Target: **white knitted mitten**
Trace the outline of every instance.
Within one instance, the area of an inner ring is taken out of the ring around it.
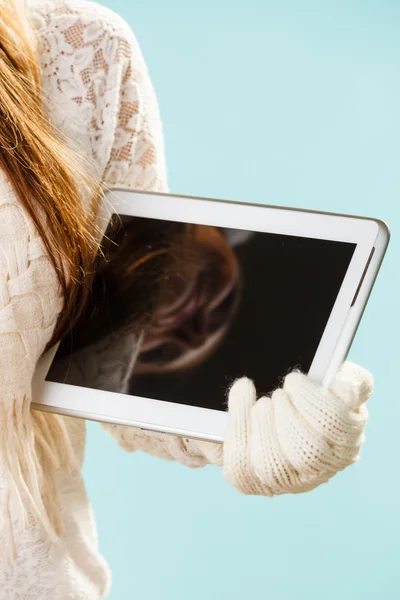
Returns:
[[[366,370],[347,362],[342,367],[329,390],[316,384],[303,374],[295,372],[286,377],[282,388],[276,390],[271,397],[262,397],[257,401],[255,387],[249,379],[243,378],[235,382],[229,394],[229,405],[230,417],[224,445],[223,473],[226,479],[242,493],[270,496],[287,493],[299,493],[308,491],[327,481],[339,471],[358,460],[368,414],[365,403],[373,391],[373,378]]]

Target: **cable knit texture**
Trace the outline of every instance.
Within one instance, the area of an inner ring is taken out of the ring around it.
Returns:
[[[111,582],[108,567],[98,550],[96,529],[80,472],[84,456],[85,422],[60,416],[49,430],[41,413],[29,413],[32,376],[36,363],[51,336],[62,305],[58,281],[39,237],[14,194],[9,180],[0,174],[0,415],[2,431],[0,442],[0,501],[5,510],[0,521],[2,546],[0,553],[0,597],[9,600],[96,600],[106,596]],[[157,103],[141,52],[129,26],[113,12],[87,0],[27,0],[26,4],[39,45],[44,101],[50,120],[74,148],[88,159],[94,174],[108,184],[144,190],[167,191],[163,138]],[[337,471],[357,460],[366,418],[364,403],[373,388],[369,375],[354,366],[347,366],[336,379],[331,391],[323,390],[298,373],[287,376],[284,386],[270,397],[256,401],[254,386],[246,379],[238,381],[231,390],[229,424],[225,446],[193,441],[111,425],[104,426],[126,451],[140,450],[196,468],[210,462],[224,466],[224,477],[244,493],[269,495],[308,490],[327,480]],[[116,391],[124,391],[133,367],[138,340],[128,338],[101,342],[86,364],[101,384],[110,380]],[[65,531],[58,541],[49,536],[36,474],[51,467],[54,472],[53,495],[57,492]],[[63,437],[74,456],[61,456],[61,462],[71,464],[68,470],[59,467],[53,449]],[[36,451],[23,456],[19,440],[28,440],[30,449],[34,430],[42,433],[36,436]],[[22,497],[13,486],[17,472],[22,471],[27,485]],[[84,368],[76,376],[85,378]]]

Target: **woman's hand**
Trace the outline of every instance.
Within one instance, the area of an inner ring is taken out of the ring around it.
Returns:
[[[322,388],[301,373],[291,373],[285,379],[283,387],[275,391],[271,397],[262,397],[257,402],[254,384],[249,379],[243,378],[235,382],[229,393],[229,421],[223,450],[223,470],[225,479],[242,493],[270,496],[287,493],[299,493],[308,491],[327,481],[339,471],[358,460],[368,415],[365,404],[373,390],[373,378],[367,371],[347,361],[342,367],[329,389]]]
[[[140,450],[167,460],[178,461],[193,469],[210,463],[222,466],[225,479],[242,493],[270,496],[287,493],[299,493],[309,491],[326,482],[338,472],[358,460],[360,448],[364,440],[364,431],[367,421],[367,411],[365,403],[372,393],[373,383],[371,375],[363,369],[350,363],[345,363],[329,389],[323,388],[301,373],[291,373],[286,377],[282,388],[275,391],[271,397],[262,397],[257,402],[254,384],[246,378],[240,379],[232,386],[229,396],[229,420],[224,444],[189,439],[109,424],[102,424],[119,442],[123,449],[131,452]]]

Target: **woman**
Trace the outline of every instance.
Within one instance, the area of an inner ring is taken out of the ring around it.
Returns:
[[[155,96],[142,57],[132,32],[116,14],[87,0],[29,0],[24,7],[18,0],[0,0],[0,423],[0,490],[2,511],[0,565],[1,598],[97,599],[106,596],[110,579],[106,563],[98,552],[95,527],[81,475],[85,435],[84,421],[30,411],[32,373],[42,352],[62,338],[84,313],[93,276],[93,266],[99,240],[98,230],[92,226],[99,211],[99,187],[116,185],[155,191],[167,191],[162,133]],[[257,402],[252,382],[242,378],[230,390],[230,419],[224,447],[137,431],[131,428],[105,425],[122,447],[130,451],[140,449],[196,467],[210,462],[223,465],[224,477],[243,493],[269,495],[308,491],[358,459],[366,418],[364,403],[373,389],[369,374],[347,363],[328,392],[298,373],[288,375],[281,390]]]

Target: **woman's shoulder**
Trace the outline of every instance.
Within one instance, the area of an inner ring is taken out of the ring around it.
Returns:
[[[144,75],[145,69],[137,41],[129,25],[115,12],[100,4],[86,0],[26,0],[29,18],[37,37],[40,67],[42,78],[42,91],[48,116],[53,125],[71,141],[72,146],[89,158],[93,158],[95,169],[102,172],[107,164],[115,130],[124,76],[132,64],[139,74]]]
[[[81,29],[81,34],[90,39],[92,35],[98,35],[101,30],[117,37],[126,37],[131,38],[132,34],[130,27],[121,16],[109,8],[99,3],[88,0],[25,0],[26,9],[34,28],[38,34],[43,33],[47,33],[51,30],[64,29],[72,28],[71,35],[74,35],[73,29],[75,25],[79,25]]]

